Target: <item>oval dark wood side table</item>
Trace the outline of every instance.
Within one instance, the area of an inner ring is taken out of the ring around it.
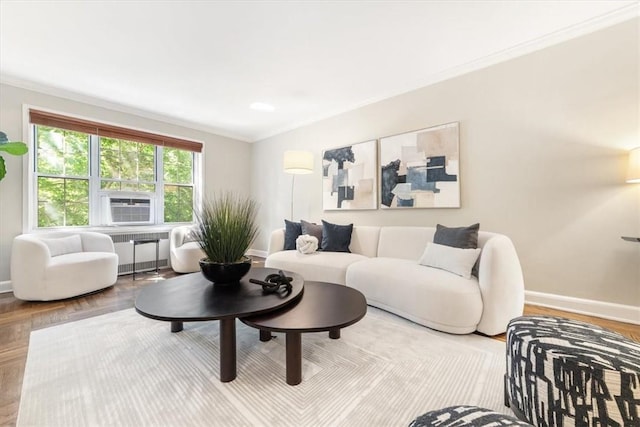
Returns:
[[[199,272],[176,277],[150,285],[142,289],[136,299],[135,304],[136,311],[143,316],[158,320],[171,322],[171,332],[180,332],[183,328],[183,322],[219,320],[220,338],[220,382],[228,382],[236,379],[236,338],[235,319],[276,310],[296,301],[303,292],[304,282],[301,276],[290,272],[285,273],[292,278],[292,292],[285,297],[275,294],[264,294],[261,286],[249,282],[250,278],[264,280],[268,274],[277,273],[278,270],[262,268],[252,268],[246,276],[236,285],[215,285],[210,282]]]
[[[279,310],[255,316],[240,319],[243,323],[260,330],[260,341],[268,341],[271,337],[271,332],[286,332],[286,380],[288,385],[298,385],[302,379],[302,365],[301,334],[307,332],[316,332],[329,331],[329,337],[333,339],[340,339],[340,329],[352,325],[364,317],[367,311],[366,299],[362,293],[357,290],[343,285],[320,282],[307,281],[304,285],[304,292],[302,297],[295,303],[286,306]]]

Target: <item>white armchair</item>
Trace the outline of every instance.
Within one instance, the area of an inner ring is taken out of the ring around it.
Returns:
[[[200,271],[199,260],[206,256],[196,241],[190,240],[189,236],[192,226],[179,226],[172,229],[170,236],[170,254],[171,266],[173,270],[179,273],[188,273]]]
[[[67,298],[88,293],[111,286],[117,281],[118,259],[111,237],[95,232],[52,232],[50,233],[26,234],[15,237],[12,248],[11,261],[11,280],[14,296],[19,299],[47,301]]]

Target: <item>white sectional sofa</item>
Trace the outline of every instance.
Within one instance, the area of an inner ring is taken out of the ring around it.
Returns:
[[[381,308],[425,326],[448,333],[463,334],[477,331],[487,335],[495,335],[505,332],[509,319],[522,315],[524,303],[524,287],[521,267],[513,244],[507,236],[495,233],[479,231],[478,236],[478,246],[481,250],[478,266],[478,277],[465,278],[441,269],[420,265],[418,261],[423,253],[428,242],[432,242],[436,228],[395,226],[380,227],[370,226],[354,226],[349,248],[351,252],[317,252],[310,254],[302,254],[295,250],[284,251],[284,228],[272,232],[265,266],[299,273],[307,280],[343,284],[360,290],[365,296],[369,305]]]

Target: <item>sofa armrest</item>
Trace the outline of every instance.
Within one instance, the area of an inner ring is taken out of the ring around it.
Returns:
[[[276,252],[283,251],[284,249],[285,233],[285,229],[275,229],[271,234],[268,249],[268,256]]]
[[[189,232],[190,228],[189,226],[179,226],[173,228],[170,233],[170,237],[169,241],[170,245],[170,250],[172,251],[178,248],[184,244],[184,239],[187,233]]]
[[[51,258],[50,252],[48,246],[36,236],[26,234],[15,237],[12,244],[10,266],[11,283],[14,295],[20,299],[25,295],[35,288],[40,292],[44,290],[44,280],[46,268],[50,264]]]
[[[491,336],[505,332],[509,321],[514,318],[522,315],[524,306],[524,281],[521,266],[514,246],[510,239],[502,234],[489,238],[483,247],[480,260],[479,271],[479,284],[483,302],[483,313],[476,330],[482,333]]]
[[[94,232],[83,232],[79,234],[82,241],[82,246],[83,252],[109,252],[114,253],[115,251],[114,244],[111,236],[105,234]]]

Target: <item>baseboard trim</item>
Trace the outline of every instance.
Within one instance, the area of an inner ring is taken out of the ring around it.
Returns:
[[[0,293],[5,293],[12,292],[12,290],[11,281],[3,281],[1,282],[0,283]]]
[[[532,291],[525,291],[525,302],[528,304],[556,309],[581,314],[622,322],[640,325],[640,307],[578,298]]]
[[[254,256],[263,257],[261,258],[266,258],[268,253],[267,252],[267,251],[253,249],[249,249],[247,252],[247,255]]]

